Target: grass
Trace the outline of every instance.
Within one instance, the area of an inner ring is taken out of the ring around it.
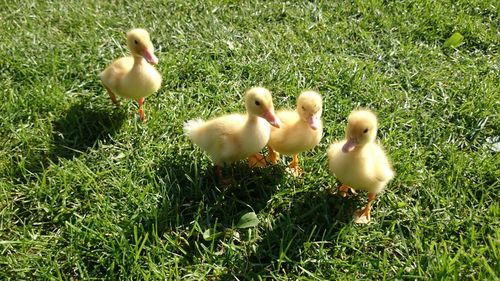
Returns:
[[[302,1],[298,2],[258,1],[67,1],[19,1],[0,3],[0,88],[0,136],[0,279],[199,279],[369,279],[498,280],[500,274],[499,137],[499,18],[497,1]],[[206,118],[244,109],[240,98],[246,89],[257,84],[272,89],[276,108],[293,107],[299,91],[316,88],[324,97],[324,138],[317,148],[301,156],[305,177],[296,179],[283,172],[284,165],[251,171],[242,162],[229,169],[239,183],[239,187],[224,191],[216,185],[209,158],[182,136],[182,123],[196,117]],[[351,223],[351,213],[366,202],[366,193],[346,201],[328,190],[339,184],[328,172],[325,151],[330,142],[342,137],[347,114],[361,105],[377,111],[381,125],[379,136],[394,163],[397,176],[375,203],[372,224],[361,226]],[[135,102],[122,102],[122,108],[114,108],[96,75],[113,59],[126,53],[124,33],[132,27],[146,27],[151,33],[164,82],[159,92],[146,100],[147,124],[138,121]],[[239,228],[240,217],[254,211],[259,221],[256,227]],[[465,40],[457,47],[443,48],[443,43],[455,32],[460,32]]]

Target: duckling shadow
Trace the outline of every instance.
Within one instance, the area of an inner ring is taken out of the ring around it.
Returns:
[[[228,175],[234,179],[234,184],[225,190],[230,197],[235,200],[241,200],[251,206],[253,210],[257,212],[265,207],[273,194],[285,175],[285,169],[281,166],[278,165],[274,166],[270,165],[264,168],[251,168],[245,163],[239,163],[225,169]],[[210,175],[211,177],[215,177],[215,175]]]
[[[72,106],[63,117],[53,122],[53,148],[50,153],[50,159],[54,162],[58,162],[59,158],[70,159],[85,152],[90,148],[94,147],[99,141],[105,142],[110,140],[122,126],[126,116],[124,110],[116,109],[111,111],[107,108],[96,107],[90,102],[86,100]]]
[[[198,162],[198,158],[193,155],[193,151],[177,150],[167,152],[153,167],[157,191],[158,201],[156,208],[152,208],[145,213],[140,214],[123,226],[126,230],[126,236],[132,243],[137,235],[141,236],[146,235],[157,237],[174,236],[176,240],[188,242],[182,246],[184,250],[192,255],[182,255],[186,262],[193,262],[197,257],[198,245],[204,241],[204,231],[211,229],[216,229],[222,231],[237,224],[243,214],[253,210],[257,212],[264,207],[278,184],[280,170],[273,167],[261,169],[251,169],[242,164],[225,169],[226,175],[233,174],[237,184],[230,188],[224,188],[220,186],[214,172],[213,166],[206,161]]]
[[[283,173],[279,168],[273,167],[250,169],[247,165],[239,164],[225,169],[225,175],[233,175],[236,184],[229,188],[225,188],[219,185],[212,165],[199,163],[187,152],[177,151],[169,153],[155,168],[157,180],[160,184],[159,194],[161,199],[158,203],[157,210],[149,222],[144,223],[145,230],[150,231],[156,228],[156,235],[182,228],[191,226],[195,221],[200,229],[206,229],[216,225],[222,228],[230,227],[237,223],[242,214],[252,210],[256,212],[266,206],[266,202],[270,199]]]
[[[281,265],[286,272],[288,264],[293,265],[295,261],[300,261],[303,257],[304,253],[312,244],[319,245],[336,241],[338,236],[344,227],[352,223],[352,215],[358,203],[358,198],[342,198],[338,194],[334,194],[327,188],[322,190],[318,188],[309,189],[293,197],[291,202],[276,209],[275,211],[280,214],[276,219],[270,229],[263,234],[263,238],[254,254],[249,257],[250,271],[264,273],[271,269],[276,267],[279,260],[283,259],[283,252],[291,263],[286,262]],[[242,276],[246,275],[248,272],[239,272]]]
[[[91,147],[95,146],[100,140],[106,141],[112,138],[122,125],[126,115],[123,110],[117,110],[109,111],[108,107],[96,108],[90,98],[85,98],[78,103],[70,107],[62,117],[52,122],[52,141],[49,149],[33,153],[29,152],[19,157],[19,160],[14,161],[11,166],[11,173],[17,182],[26,182],[44,171],[44,169],[52,164],[57,164],[61,158],[70,159],[77,155],[85,152]]]

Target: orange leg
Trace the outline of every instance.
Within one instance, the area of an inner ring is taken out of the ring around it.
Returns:
[[[278,161],[279,154],[275,151],[269,146],[268,147],[268,151],[269,151],[267,159],[268,160],[274,165],[275,165],[279,162]]]
[[[363,208],[359,210],[357,210],[354,214],[354,221],[357,223],[361,224],[365,224],[369,222],[371,218],[370,214],[372,201],[373,202],[374,201],[376,197],[376,193],[368,193],[368,201],[367,205]]]
[[[137,100],[139,107],[138,111],[140,116],[140,120],[144,121],[144,122],[146,121],[144,111],[143,104],[145,100],[145,98],[140,98]]]
[[[298,154],[294,154],[293,157],[292,161],[289,166],[289,167],[291,171],[294,176],[300,176],[298,175],[302,174],[302,169],[299,167]]]
[[[119,106],[120,104],[115,95],[106,85],[105,87],[106,89],[108,94],[110,97],[112,101],[115,106]]]
[[[357,194],[355,190],[352,188],[346,185],[342,185],[337,189],[339,190],[339,194],[343,197],[348,197],[352,194],[355,195]]]
[[[267,166],[267,162],[265,157],[262,154],[258,153],[254,155],[249,157],[248,158],[248,165],[250,168],[257,167],[265,167]]]

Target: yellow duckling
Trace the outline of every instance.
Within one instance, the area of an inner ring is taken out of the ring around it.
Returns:
[[[333,143],[328,149],[327,153],[329,160],[329,169],[338,179],[343,184],[339,189],[344,192],[352,188],[359,190],[363,190],[368,191],[368,202],[365,208],[355,211],[354,218],[356,223],[368,223],[370,220],[370,215],[371,205],[377,194],[382,191],[395,174],[391,164],[382,147],[375,142],[378,124],[376,116],[373,112],[366,110],[357,110],[350,113],[346,130],[346,139],[340,142]]]
[[[248,90],[245,95],[245,103],[247,114],[230,114],[206,121],[199,119],[187,121],[184,125],[184,132],[191,140],[195,144],[208,153],[215,166],[215,171],[222,184],[226,185],[231,183],[231,180],[225,179],[222,174],[222,165],[228,164],[256,155],[267,144],[270,134],[270,125],[279,128],[280,121],[275,115],[271,94],[266,88],[256,87]]]
[[[143,29],[132,29],[127,34],[127,44],[132,56],[123,57],[116,60],[111,64],[99,75],[112,101],[115,105],[119,105],[115,95],[130,99],[138,100],[140,119],[144,121],[144,114],[143,105],[145,98],[154,93],[159,89],[162,81],[161,75],[153,65],[158,64],[158,59],[154,54],[154,48],[147,31]]]
[[[268,143],[269,159],[273,164],[277,164],[278,153],[293,156],[293,160],[289,166],[293,174],[297,177],[301,172],[298,161],[298,153],[311,149],[318,145],[322,137],[322,133],[323,127],[321,119],[322,111],[322,99],[318,92],[312,91],[304,91],[299,96],[297,102],[297,107],[295,111],[286,110],[282,111],[278,111],[277,115],[283,124],[280,129],[272,128],[270,138]]]

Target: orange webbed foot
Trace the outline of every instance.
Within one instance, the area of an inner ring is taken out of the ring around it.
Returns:
[[[345,198],[346,197],[350,197],[357,194],[357,192],[352,188],[346,185],[341,185],[338,189],[340,195]]]
[[[368,201],[367,205],[363,208],[354,212],[353,216],[354,222],[360,224],[367,224],[371,219],[371,214],[370,216],[372,201],[376,198],[376,194],[374,193],[368,193]]]
[[[267,166],[267,162],[265,157],[262,154],[258,153],[254,155],[249,157],[248,158],[248,165],[250,168],[257,167],[261,167],[259,168],[265,167]]]
[[[289,172],[294,176],[297,177],[301,175],[302,175],[303,171],[299,166],[298,156],[296,153],[294,156],[293,154],[293,159],[288,168]]]
[[[370,209],[372,209],[368,206],[365,207],[354,212],[353,218],[355,223],[362,224],[366,224],[371,221]]]
[[[276,165],[278,162],[279,157],[279,153],[275,151],[270,147],[268,145],[268,157],[267,155],[266,160],[274,165]]]
[[[297,165],[291,166],[293,165],[290,165],[287,170],[294,176],[297,177],[301,176],[303,174],[303,170]]]

